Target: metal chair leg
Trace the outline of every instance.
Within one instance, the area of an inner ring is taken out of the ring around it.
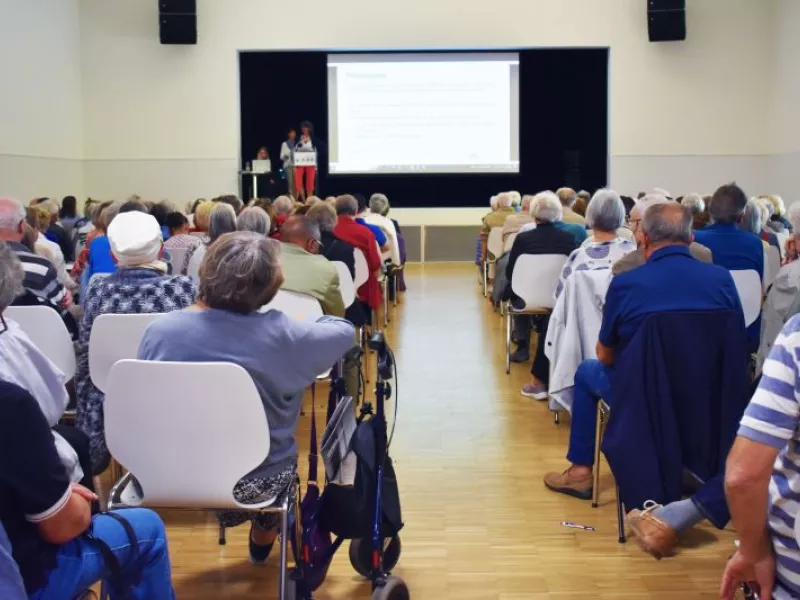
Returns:
[[[226,545],[226,529],[221,523],[219,526],[219,533],[218,544],[221,545]]]
[[[617,485],[616,488],[617,516],[618,518],[618,543],[625,543],[626,541],[625,529],[624,506],[621,500],[620,495],[619,488]]]
[[[484,259],[483,266],[483,279],[484,297],[488,297],[488,262]]]
[[[279,581],[278,600],[286,600],[287,571],[288,567],[287,562],[288,530],[289,498],[291,492],[285,496],[281,509],[280,534],[280,566]]]
[[[604,426],[604,419],[605,415],[599,400],[596,415],[596,426],[594,451],[593,470],[592,508],[598,508],[600,481],[600,461],[601,439]]]
[[[510,374],[510,368],[511,360],[510,362],[511,346],[511,327],[512,315],[507,311],[506,315],[505,350],[505,370],[506,374]]]
[[[554,423],[555,425],[559,425],[560,419],[560,414],[558,410],[554,410],[556,411],[553,411],[554,417]]]

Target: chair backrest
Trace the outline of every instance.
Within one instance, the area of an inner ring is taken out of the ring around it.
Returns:
[[[124,359],[133,359],[137,357],[141,340],[147,327],[162,315],[160,312],[150,314],[102,314],[93,321],[89,345],[89,374],[94,385],[104,393],[107,389],[109,374],[113,365],[117,362]]]
[[[512,293],[525,301],[525,309],[546,308],[552,308],[555,303],[554,295],[561,272],[568,257],[562,254],[550,254],[532,255],[524,254],[518,257],[513,270],[511,284]]]
[[[780,265],[781,259],[779,250],[774,246],[769,246],[766,251],[765,262],[765,274],[764,287],[765,289],[773,283],[780,269]]]
[[[266,312],[270,310],[278,310],[298,320],[314,322],[324,315],[322,308],[318,300],[306,294],[299,293],[286,290],[279,290],[271,302],[261,307],[258,312]]]
[[[492,227],[490,230],[487,240],[487,251],[496,258],[500,256],[503,252],[502,227]]]
[[[16,322],[40,351],[66,376],[67,381],[74,377],[76,369],[76,360],[74,348],[71,336],[59,313],[50,307],[42,306],[10,306],[3,312],[4,316]]]
[[[513,246],[514,242],[516,238],[519,234],[519,232],[515,232],[508,235],[508,236],[504,244],[503,252],[509,252]]]
[[[189,250],[188,248],[173,248],[168,250],[171,258],[172,272],[173,275],[178,275],[182,274],[181,271],[185,258]]]
[[[731,270],[730,272],[735,284],[743,309],[745,321],[745,325],[749,326],[756,321],[761,311],[762,289],[762,283],[757,271],[751,269],[749,270]]]
[[[332,264],[336,267],[339,277],[339,281],[340,289],[344,305],[348,307],[352,305],[356,296],[356,290],[354,281],[349,269],[346,264],[340,261],[332,261]]]
[[[140,483],[144,495],[143,504],[151,506],[197,508],[242,508],[233,496],[233,489],[238,480],[260,464],[269,454],[269,428],[261,398],[249,374],[240,366],[228,363],[190,363],[123,360],[114,365],[109,376],[104,407],[105,435],[110,452]]]
[[[356,289],[360,288],[365,283],[366,283],[369,277],[369,268],[368,263],[364,254],[359,248],[354,249],[355,269],[355,276],[354,281]]]

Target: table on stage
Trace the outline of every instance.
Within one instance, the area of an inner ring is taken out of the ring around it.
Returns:
[[[274,185],[269,181],[274,178],[274,174],[270,172],[261,172],[249,170],[239,170],[240,179],[241,197],[246,204],[251,198],[258,198],[260,192],[268,197],[272,197]]]

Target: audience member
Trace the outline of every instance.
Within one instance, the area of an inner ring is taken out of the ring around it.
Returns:
[[[333,232],[337,222],[336,208],[327,202],[321,202],[311,208],[306,217],[316,223],[320,231],[321,253],[330,261],[336,261],[344,263],[348,268],[353,279],[355,278],[355,266],[354,247],[336,237]]]
[[[636,201],[632,197],[628,196],[621,196],[621,199],[625,207],[626,220],[629,218],[632,210],[636,204]]]
[[[73,262],[75,258],[74,253],[74,246],[71,238],[64,227],[59,222],[59,213],[60,209],[57,201],[50,199],[46,199],[37,205],[46,211],[49,217],[49,221],[44,232],[49,240],[58,245],[61,254],[66,262]]]
[[[394,265],[398,266],[402,265],[400,253],[399,237],[393,221],[383,214],[388,213],[389,207],[389,201],[385,194],[376,193],[372,195],[369,201],[369,212],[365,211],[363,217],[367,225],[377,226],[386,235],[388,247],[388,254],[391,261]]]
[[[70,238],[72,237],[72,231],[74,226],[80,219],[77,210],[77,200],[75,196],[69,195],[63,198],[61,207],[59,211],[59,219],[58,221],[65,230]]]
[[[764,198],[772,205],[773,209],[769,225],[771,229],[777,233],[785,231],[791,232],[791,223],[785,218],[786,212],[785,204],[780,196],[772,195],[764,196]]]
[[[275,230],[272,235],[273,238],[280,239],[280,230],[283,224],[292,213],[295,207],[294,200],[289,196],[282,195],[284,196],[279,196],[273,201],[272,205],[275,215],[274,222]]]
[[[208,247],[214,243],[221,235],[231,232],[236,231],[236,215],[233,208],[228,203],[217,203],[212,210],[209,219],[209,231],[208,241],[205,241],[194,249],[190,249],[186,254],[181,272],[186,274],[192,278],[195,282],[199,281],[199,269]]]
[[[382,301],[382,292],[378,278],[382,272],[383,265],[374,236],[369,228],[356,222],[355,218],[358,212],[358,203],[353,195],[344,195],[337,198],[336,204],[337,222],[333,232],[337,238],[349,244],[363,253],[366,259],[369,271],[368,281],[358,289],[358,298],[373,310],[378,310]]]
[[[34,243],[32,248],[35,254],[48,259],[56,270],[59,282],[72,293],[76,293],[78,286],[66,270],[66,263],[59,244],[47,238],[45,234],[51,224],[51,215],[43,204],[28,207],[27,214],[27,219],[33,231],[31,235]]]
[[[754,234],[760,238],[765,253],[769,248],[769,243],[761,236],[762,222],[762,214],[760,204],[754,199],[750,199],[747,203],[740,222],[739,223],[739,229]],[[775,238],[774,233],[769,233]],[[777,247],[777,237],[776,240]]]
[[[168,217],[170,213],[174,212],[171,204],[167,201],[162,201],[155,204],[150,208],[149,212],[157,221],[161,229],[163,240],[166,241],[170,238],[170,229],[167,222]]]
[[[560,295],[568,277],[577,270],[601,268],[610,268],[613,264],[626,255],[636,250],[636,244],[618,235],[618,231],[624,222],[625,212],[624,206],[618,194],[614,190],[600,189],[594,195],[587,208],[586,220],[587,224],[593,231],[593,236],[579,248],[571,253],[563,270],[555,294],[556,298]]]
[[[524,304],[521,299],[514,296],[511,287],[513,272],[519,257],[523,255],[562,254],[567,258],[578,246],[573,236],[556,228],[553,224],[561,219],[563,209],[558,197],[551,192],[542,192],[534,197],[531,203],[531,212],[536,224],[536,228],[519,234],[516,238],[509,255],[506,276],[508,283],[506,295],[514,305],[522,308]],[[546,395],[546,385],[548,378],[549,362],[544,352],[544,340],[546,336],[548,317],[540,318],[536,357],[533,364],[532,373],[537,382],[536,389],[532,390],[530,385],[525,387],[526,395],[540,399],[542,394]],[[514,316],[515,340],[518,346],[510,359],[514,362],[526,362],[529,358],[530,335],[532,326],[531,316],[526,315]]]
[[[501,228],[504,226],[507,217],[512,216],[516,214],[511,204],[512,202],[511,196],[507,193],[501,193],[492,198],[492,210],[482,218],[482,228],[480,232],[479,244],[481,245],[481,257],[487,257],[486,241],[491,230],[496,227]],[[490,257],[495,259],[500,257]]]
[[[58,281],[58,275],[54,267],[48,259],[37,255],[21,243],[23,238],[23,228],[25,221],[25,210],[18,201],[8,198],[0,198],[0,241],[6,242],[8,246],[18,257],[25,273],[23,287],[32,294],[56,306],[68,309],[72,306],[72,294]]]
[[[236,501],[245,504],[255,504],[273,497],[278,506],[297,476],[297,445],[294,437],[305,390],[319,374],[335,363],[353,345],[354,329],[350,323],[327,315],[315,323],[293,319],[278,311],[259,312],[260,308],[271,301],[281,285],[280,248],[277,242],[251,232],[237,232],[224,235],[210,247],[201,267],[198,299],[193,309],[173,312],[157,320],[147,329],[140,347],[139,358],[147,360],[203,362],[232,362],[245,368],[252,377],[262,399],[270,430],[270,451],[263,463],[238,482],[233,491]],[[221,524],[229,528],[252,520],[249,549],[251,563],[266,562],[277,534],[278,518],[275,514],[232,512],[218,514]]]
[[[164,313],[191,305],[195,297],[195,287],[189,278],[181,276],[166,276],[167,268],[159,259],[162,242],[160,227],[151,215],[136,211],[117,215],[109,225],[107,238],[119,269],[107,277],[95,279],[87,288],[79,341],[76,348],[77,358],[77,369],[75,378],[77,395],[77,412],[76,425],[90,437],[93,469],[94,474],[102,472],[108,464],[109,456],[105,441],[103,418],[103,393],[94,386],[89,375],[89,342],[94,321],[102,314],[123,314]]]
[[[234,211],[235,215],[237,215],[241,212],[244,207],[244,202],[235,195],[230,194],[220,196],[217,200],[220,203],[228,204]]]
[[[270,230],[270,219],[267,213],[261,208],[255,206],[246,208],[238,215],[236,225],[237,231],[250,231],[264,235],[268,235]]]
[[[614,278],[607,293],[597,349],[598,360],[585,360],[576,372],[569,447],[567,458],[571,465],[564,473],[548,473],[543,480],[550,490],[589,500],[592,493],[592,470],[596,425],[597,403],[601,399],[609,400],[610,382],[615,360],[633,338],[647,316],[658,312],[691,311],[742,310],[738,295],[730,274],[722,268],[693,260],[688,250],[692,237],[690,212],[677,204],[669,202],[648,207],[643,220],[643,244],[647,264]],[[678,541],[678,534],[703,520],[705,509],[689,499],[665,506],[655,505],[644,511],[634,510],[628,515],[629,524],[645,550],[658,557],[671,555]]]
[[[797,234],[794,234],[798,229],[794,228],[793,235],[786,240],[783,250],[783,265],[790,264],[798,259],[800,246],[798,246]],[[800,222],[800,203],[795,203],[790,206],[788,219],[792,225],[796,223]]]
[[[185,249],[187,250],[195,248],[202,243],[200,238],[189,233],[189,223],[187,217],[182,213],[176,211],[170,213],[166,219],[166,224],[170,232],[170,236],[164,243],[164,247],[169,250],[180,250]]]
[[[646,211],[651,207],[669,203],[665,196],[654,194],[647,194],[638,200],[637,204],[632,211],[630,221],[632,229],[638,249],[634,252],[629,253],[612,265],[612,274],[616,276],[641,266],[646,262],[644,247],[644,235],[642,224]],[[696,259],[705,263],[712,263],[712,252],[703,245],[693,242],[689,246],[689,252]]]
[[[566,223],[572,224],[585,225],[585,220],[584,216],[577,214],[572,208],[578,197],[575,191],[570,188],[565,187],[557,190],[556,194],[562,204],[563,210],[563,216],[561,220]],[[588,203],[588,198],[584,198],[584,202]]]
[[[355,220],[358,223],[365,226],[371,230],[379,246],[382,253],[388,253],[390,249],[388,238],[388,234],[379,226],[368,222],[365,217],[369,216],[369,205],[364,195],[358,193],[353,195],[358,204],[358,213]]]
[[[755,270],[761,281],[764,282],[764,249],[759,237],[740,229],[736,226],[742,219],[748,200],[744,192],[733,183],[720,187],[714,194],[708,210],[713,224],[695,233],[696,240],[710,249],[713,255],[714,263],[729,270]],[[760,317],[747,329],[749,345],[754,352],[759,346],[761,321]]]
[[[305,216],[292,215],[283,225],[281,239],[281,268],[284,279],[281,289],[309,295],[319,301],[325,314],[342,317],[346,314],[342,298],[338,273],[335,266],[320,253],[321,247],[320,232],[316,222]]]
[[[708,225],[709,221],[709,216],[706,208],[706,204],[702,196],[696,193],[689,193],[681,199],[680,204],[688,209],[692,215],[693,220],[692,229],[697,230],[702,229]]]
[[[504,222],[502,232],[504,247],[510,237],[515,234],[518,234],[525,225],[532,224],[535,228],[535,223],[533,219],[530,215],[530,208],[533,195],[524,195],[521,200],[520,213],[509,215]]]
[[[770,246],[776,247],[781,255],[782,256],[783,249],[777,236],[768,226],[772,213],[773,207],[769,202],[762,198],[755,198],[754,200],[759,208],[761,219],[760,230],[757,235]]]
[[[211,212],[216,205],[215,202],[204,200],[196,207],[194,222],[194,232],[206,234],[206,235],[200,237],[201,241],[207,241],[207,236],[210,223],[210,216]]]
[[[91,230],[86,231],[82,246],[77,258],[73,266],[72,275],[77,279],[82,279],[82,275],[89,262],[90,247],[95,238],[105,235],[106,230],[105,223],[105,211],[114,204],[111,200],[103,203],[93,205],[90,210],[91,224]],[[80,228],[77,235],[81,234]]]
[[[112,273],[118,268],[113,258],[107,234],[95,237],[89,245],[89,249],[87,263],[81,277],[81,289],[84,293],[93,275]],[[103,211],[104,230],[107,232],[113,220],[124,211],[132,211],[147,212],[143,204],[136,201],[129,201],[124,203],[115,202]]]
[[[798,372],[800,362],[800,317],[794,316],[787,322],[765,362],[759,386],[743,416],[737,438],[728,457],[725,481],[727,502],[739,542],[736,552],[727,564],[722,583],[721,598],[733,599],[735,590],[742,582],[759,586],[759,598],[800,598],[800,556],[795,531],[796,508],[800,500],[800,457],[796,450],[800,441],[800,407],[796,390],[800,387]]]

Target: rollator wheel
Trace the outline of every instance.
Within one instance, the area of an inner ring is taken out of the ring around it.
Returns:
[[[351,563],[356,572],[368,579],[371,573],[372,540],[365,538],[352,539],[349,548],[349,555]],[[396,565],[399,560],[401,552],[401,542],[399,536],[394,536],[389,542],[384,551],[384,570],[390,572]]]
[[[375,589],[372,596],[372,600],[410,600],[410,593],[408,588],[404,581],[398,577],[390,576],[384,585]]]

